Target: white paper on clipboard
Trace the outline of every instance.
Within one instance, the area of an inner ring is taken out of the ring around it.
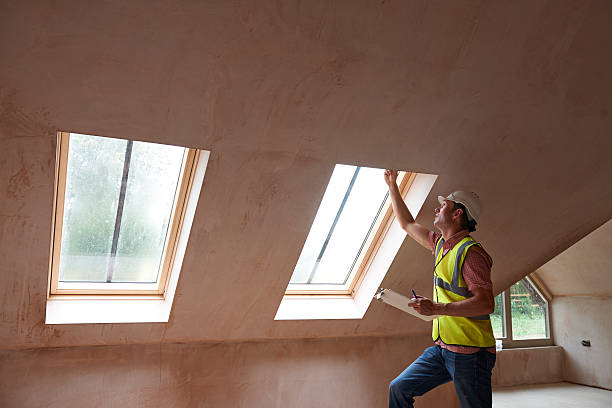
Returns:
[[[420,314],[414,309],[408,306],[408,302],[412,299],[389,289],[385,289],[381,288],[377,294],[375,295],[375,299],[380,300],[388,304],[425,321],[431,321],[438,317],[438,315],[427,316]]]

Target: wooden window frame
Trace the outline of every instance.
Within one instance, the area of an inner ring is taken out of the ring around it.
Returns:
[[[303,290],[287,289],[284,296],[297,297],[311,297],[315,296],[322,297],[346,297],[353,298],[357,292],[367,273],[371,264],[395,218],[392,208],[390,195],[388,196],[383,205],[383,210],[377,218],[373,229],[374,233],[368,235],[365,246],[367,249],[360,254],[355,265],[360,265],[351,271],[348,279],[350,283],[347,289],[336,290],[311,288],[313,289]],[[405,198],[418,173],[410,172],[402,172],[398,178],[398,185],[402,198]]]
[[[503,307],[502,314],[503,318],[502,321],[504,336],[495,338],[502,341],[503,348],[514,348],[533,347],[550,346],[554,344],[551,328],[551,317],[550,302],[553,300],[551,294],[539,279],[533,275],[529,275],[524,278],[535,288],[538,293],[546,302],[545,324],[546,328],[547,338],[533,339],[513,339],[512,326],[511,301],[510,296],[510,287],[498,295],[503,295]]]
[[[114,295],[124,297],[141,297],[164,298],[167,284],[169,280],[176,252],[178,239],[184,219],[187,200],[193,184],[196,166],[200,153],[198,149],[187,148],[187,153],[182,165],[178,183],[179,187],[176,198],[173,204],[167,237],[163,247],[162,260],[157,282],[153,283],[124,283],[84,282],[59,284],[59,270],[66,184],[70,132],[58,131],[57,138],[54,198],[53,203],[52,231],[48,280],[48,298],[61,297],[87,298]]]

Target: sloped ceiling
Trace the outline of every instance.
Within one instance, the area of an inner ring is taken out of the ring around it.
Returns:
[[[609,277],[612,266],[611,250],[612,246],[612,220],[607,222],[571,247],[554,258],[536,270],[536,275],[545,282],[547,289],[555,296],[612,296],[612,283]]]
[[[441,175],[417,220],[431,228],[435,196],[460,188],[477,191],[486,205],[477,236],[495,259],[493,282],[498,292],[551,259],[612,217],[612,161],[608,160],[612,144],[612,3],[607,1],[444,2],[412,1],[355,2],[233,1],[82,2],[5,2],[0,8],[0,212],[0,345],[5,348],[171,341],[210,341],[362,335],[402,335],[429,330],[429,326],[384,305],[373,303],[363,320],[276,322],[272,321],[335,162],[404,169]],[[169,324],[80,325],[44,326],[44,316],[53,192],[55,133],[57,129],[209,149],[212,153]],[[402,292],[431,290],[431,259],[428,252],[406,240],[383,284]]]

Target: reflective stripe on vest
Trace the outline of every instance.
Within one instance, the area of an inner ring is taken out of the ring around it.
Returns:
[[[461,245],[458,250],[456,256],[452,279],[450,284],[434,274],[434,285],[442,288],[463,297],[469,298],[473,297],[473,293],[470,292],[467,287],[463,287],[459,286],[459,275],[461,272],[461,267],[460,262],[467,247],[478,244],[472,240],[468,240]],[[444,240],[440,238],[436,247],[436,260],[439,254],[442,249]],[[473,320],[490,320],[490,315],[481,315],[479,316],[468,317]]]
[[[435,251],[436,268],[434,270],[434,300],[441,303],[457,302],[474,296],[466,286],[462,273],[462,268],[467,252],[472,245],[479,245],[472,237],[468,236],[461,240],[446,253],[442,253],[444,240],[440,238],[436,244]],[[493,334],[489,315],[469,317],[459,317],[442,315],[435,319],[432,330],[432,337],[434,341],[440,339],[447,344],[460,345],[476,347],[491,347],[495,345],[495,339]]]

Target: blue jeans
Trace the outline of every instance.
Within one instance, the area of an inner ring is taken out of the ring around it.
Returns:
[[[422,355],[389,384],[389,408],[413,408],[414,398],[422,395],[439,385],[446,383],[452,380],[462,408],[483,408],[492,406],[491,376],[492,370],[495,364],[496,356],[484,349],[474,354],[463,354],[451,352],[436,345],[426,349]]]

